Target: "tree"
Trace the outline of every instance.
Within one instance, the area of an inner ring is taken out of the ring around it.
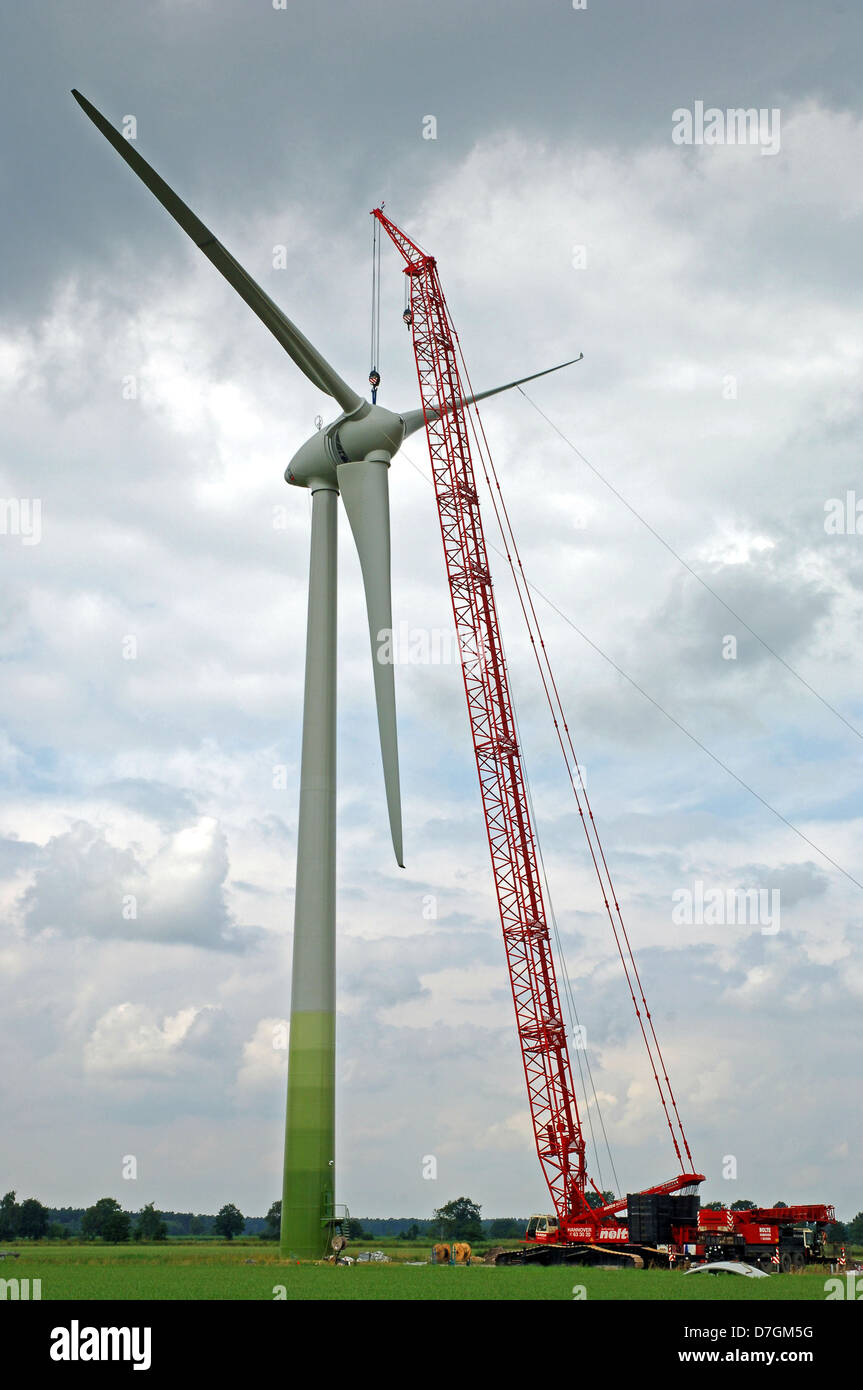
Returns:
[[[615,1200],[615,1194],[610,1191],[604,1191],[600,1193],[590,1192],[585,1194],[586,1200],[588,1204],[591,1208],[597,1208],[607,1204]]]
[[[116,1199],[108,1197],[99,1200],[84,1212],[81,1224],[81,1234],[84,1239],[95,1239],[100,1238],[109,1243],[121,1243],[128,1240],[131,1226],[131,1217],[123,1211]]]
[[[269,1240],[276,1240],[280,1238],[281,1216],[281,1199],[273,1202],[266,1215],[266,1225],[262,1238]]]
[[[102,1231],[102,1238],[105,1243],[123,1243],[129,1240],[131,1229],[131,1215],[119,1208],[117,1210],[108,1214],[103,1222]]]
[[[825,1235],[825,1240],[832,1245],[843,1245],[849,1243],[849,1229],[843,1222],[837,1221],[830,1224],[827,1228]]]
[[[166,1240],[168,1230],[167,1225],[160,1213],[155,1210],[153,1203],[148,1203],[140,1212],[134,1234],[135,1240],[152,1241],[156,1242]]]
[[[848,1235],[851,1243],[855,1245],[863,1244],[863,1211],[857,1213],[847,1226]]]
[[[0,1240],[8,1241],[15,1238],[18,1233],[20,1220],[20,1207],[15,1200],[15,1191],[9,1191],[0,1201]]]
[[[749,1199],[739,1199],[731,1204],[730,1210],[735,1211],[755,1210],[757,1204]]]
[[[788,1204],[785,1202],[780,1200],[773,1203],[775,1209],[787,1208]]]
[[[204,1224],[200,1217],[193,1215],[190,1220],[189,1225],[189,1234],[192,1236],[200,1236],[204,1231]]]
[[[489,1224],[489,1235],[493,1240],[523,1238],[525,1230],[525,1223],[514,1218],[495,1218]]]
[[[442,1238],[452,1240],[482,1240],[483,1234],[481,1215],[481,1208],[468,1197],[460,1197],[435,1210],[433,1214],[434,1229],[440,1231]]]
[[[48,1226],[48,1211],[37,1199],[31,1198],[25,1200],[20,1206],[19,1233],[22,1238],[40,1239],[45,1236]]]
[[[234,1236],[242,1234],[245,1228],[245,1218],[234,1204],[225,1204],[220,1210],[217,1215],[214,1228],[217,1234],[222,1236],[228,1241],[232,1240]]]
[[[704,1209],[717,1211],[726,1209],[724,1203],[720,1201],[713,1201],[704,1205]]]
[[[421,1234],[418,1224],[414,1220],[401,1234],[400,1238],[405,1241],[411,1242],[416,1241],[420,1238]],[[361,1232],[355,1239],[365,1239],[365,1235]]]

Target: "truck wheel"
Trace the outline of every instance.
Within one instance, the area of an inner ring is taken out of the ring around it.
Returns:
[[[780,1268],[782,1273],[791,1273],[793,1261],[791,1253],[787,1251],[781,1253],[780,1260]]]

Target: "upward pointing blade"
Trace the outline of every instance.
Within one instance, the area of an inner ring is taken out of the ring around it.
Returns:
[[[132,146],[85,97],[73,89],[71,93],[91,120],[130,167],[269,329],[298,366],[315,385],[334,398],[347,414],[356,410],[365,402],[342,379],[317,350],[199,219]]]
[[[387,801],[392,839],[397,863],[403,868],[401,806],[393,663],[388,472],[388,462],[367,459],[360,462],[340,464],[337,471],[338,484],[357,547],[364,584],[370,635],[379,731]],[[388,637],[390,651],[384,649]]]
[[[457,408],[461,408],[474,402],[480,401],[566,367],[582,360],[583,353],[576,358],[542,371],[485,391],[459,401]],[[412,410],[400,416],[405,425],[405,438],[424,426],[425,422],[424,412],[420,410]],[[440,412],[434,410],[429,412],[430,418],[437,420],[440,416]]]

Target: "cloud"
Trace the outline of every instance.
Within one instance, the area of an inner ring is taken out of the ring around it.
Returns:
[[[110,843],[104,831],[85,822],[76,822],[67,833],[49,839],[33,882],[23,893],[20,906],[27,931],[77,936],[190,943],[213,949],[243,950],[255,942],[255,930],[241,930],[226,907],[223,887],[229,869],[225,835],[214,820],[205,818],[171,836],[148,860],[141,857],[135,845],[120,849]]]
[[[98,1020],[84,1049],[84,1065],[88,1071],[116,1079],[176,1079],[194,1070],[200,1054],[210,1054],[214,1034],[218,1031],[220,1016],[217,1009],[189,1007],[172,1016],[160,1019],[152,1008],[125,1002],[112,1007]]]
[[[188,790],[146,778],[123,778],[96,789],[96,795],[102,795],[118,804],[140,813],[156,821],[162,829],[176,830],[183,821],[188,822],[198,809],[193,796]]]
[[[288,1019],[264,1018],[257,1023],[253,1036],[243,1044],[241,1061],[236,1079],[237,1092],[244,1096],[252,1098],[262,1091],[269,1093],[275,1089],[282,1099],[287,1078],[287,1062],[290,1031]]]

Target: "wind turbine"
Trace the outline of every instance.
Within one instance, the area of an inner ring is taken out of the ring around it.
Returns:
[[[337,499],[341,495],[358,551],[367,608],[381,753],[391,836],[397,864],[403,868],[402,832],[393,663],[379,660],[379,642],[392,631],[388,468],[404,439],[426,424],[422,409],[398,415],[358,395],[118,130],[74,88],[73,96],[97,128],[261,320],[307,377],[340,405],[342,413],[301,446],[284,472],[287,483],[310,489],[312,512],[297,858],[281,1239],[281,1254],[316,1259],[325,1252],[334,1215],[335,1177],[335,966]],[[567,362],[456,402],[453,409],[481,400],[571,364]]]

